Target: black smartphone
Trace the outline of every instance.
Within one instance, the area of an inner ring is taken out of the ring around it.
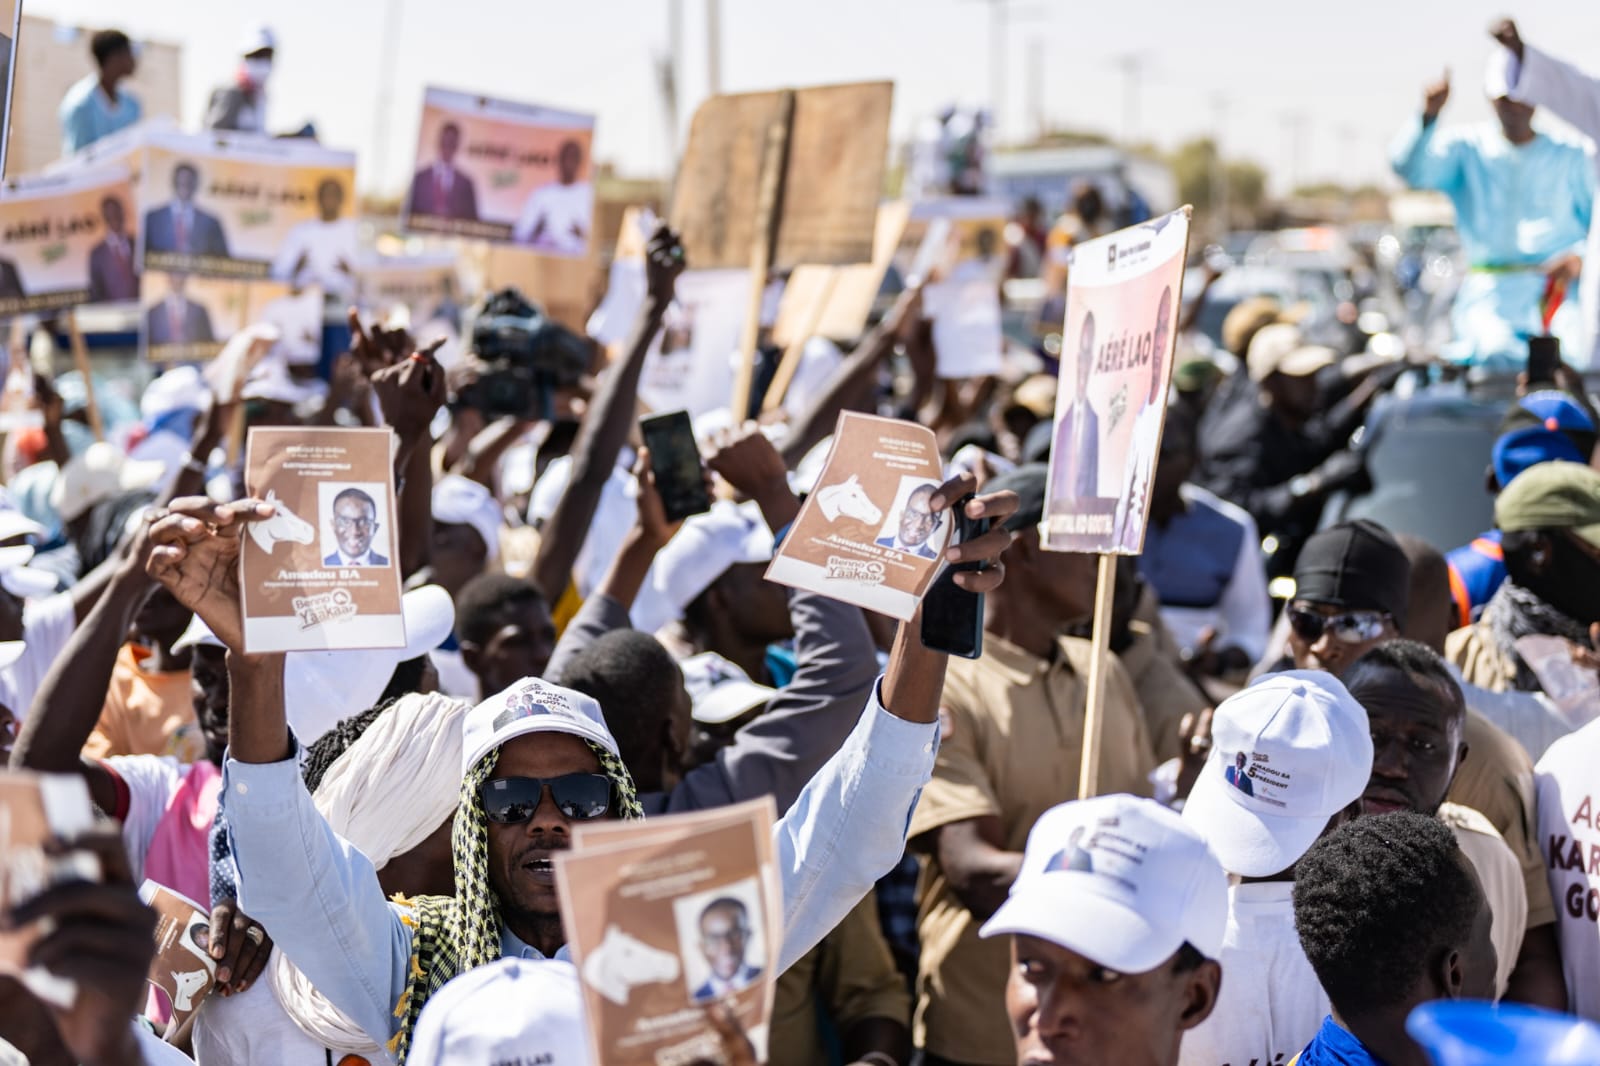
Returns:
[[[984,570],[984,564],[975,562],[947,566],[930,588],[922,603],[921,643],[927,648],[970,659],[980,658],[982,652],[983,618],[983,596],[960,588],[953,582],[957,572]],[[966,516],[966,507],[973,497],[969,495],[958,502],[955,508],[955,534],[951,544],[966,542],[987,533],[990,527],[990,519],[972,519]]]
[[[1556,380],[1556,373],[1561,361],[1560,341],[1558,337],[1546,335],[1532,335],[1528,341],[1528,354],[1526,372],[1529,385],[1544,384],[1554,384]]]
[[[640,428],[644,443],[650,452],[655,481],[668,520],[674,522],[709,510],[711,502],[706,488],[701,458],[694,436],[691,421],[687,412],[679,411],[641,419]]]

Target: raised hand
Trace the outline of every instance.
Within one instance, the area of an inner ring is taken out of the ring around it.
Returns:
[[[238,571],[241,536],[247,523],[272,517],[275,512],[273,506],[252,498],[222,505],[202,496],[176,499],[150,530],[151,550],[146,573],[167,588],[179,602],[199,616],[226,647],[239,654],[244,650]]]
[[[1424,122],[1431,122],[1437,118],[1448,100],[1450,92],[1450,72],[1447,67],[1440,80],[1426,86],[1424,90],[1425,103],[1423,116]]]
[[[414,443],[426,433],[436,413],[447,397],[446,374],[433,355],[444,342],[441,337],[399,363],[384,368],[372,374],[371,382],[386,423],[393,427],[403,444]]]
[[[347,312],[352,335],[351,353],[365,373],[370,376],[380,370],[403,361],[416,351],[415,342],[406,329],[386,329],[379,323],[369,327],[364,325],[356,308],[352,307]]]
[[[1003,528],[1004,521],[1019,509],[1020,501],[1015,492],[1005,491],[976,497],[966,504],[966,516],[973,519],[991,519],[990,533],[947,548],[946,558],[951,564],[979,563],[984,569],[957,572],[952,580],[961,588],[972,593],[989,593],[1002,584],[1005,572],[1001,554],[1014,542],[1015,534]],[[962,474],[948,481],[938,489],[929,501],[930,508],[936,513],[952,507],[963,498],[976,492],[977,482],[973,474]]]
[[[665,224],[661,222],[646,247],[646,270],[647,290],[651,299],[659,306],[664,307],[674,298],[676,280],[686,267],[685,250],[678,235]]]
[[[1490,36],[1511,52],[1520,63],[1524,58],[1524,44],[1514,21],[1510,19],[1502,19],[1490,27]]]
[[[644,541],[657,550],[666,545],[682,526],[682,521],[672,522],[667,519],[663,503],[657,487],[649,448],[640,448],[632,471],[639,487],[637,529]]]

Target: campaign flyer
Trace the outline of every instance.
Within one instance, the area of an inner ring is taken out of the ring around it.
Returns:
[[[557,857],[556,878],[574,961],[580,972],[593,1061],[622,1066],[722,1061],[721,1047],[705,1013],[710,1005],[732,1010],[764,1061],[781,943],[782,904],[772,839],[775,810],[770,798],[700,813],[652,818],[646,823],[579,826],[573,850]]]
[[[1142,551],[1151,488],[1165,417],[1188,240],[1188,207],[1074,247],[1068,282],[1065,322],[1041,542],[1047,550],[1136,555]]]
[[[87,852],[72,852],[59,856],[46,855],[42,845],[53,837],[72,838],[88,830],[94,821],[93,807],[84,780],[76,774],[57,775],[0,769],[0,909],[6,909],[33,898],[50,886],[69,879],[100,880],[101,872],[97,857]],[[0,933],[0,972],[13,974],[37,997],[60,1007],[71,1006],[77,995],[76,983],[27,964],[28,952],[40,933],[37,923]]]
[[[776,583],[799,588],[909,621],[941,566],[953,522],[950,510],[934,511],[929,502],[945,478],[934,431],[918,424],[851,412],[841,414],[823,472],[765,574]]]
[[[402,216],[402,227],[410,231],[470,237],[518,245],[546,255],[584,259],[591,248],[594,207],[592,144],[595,116],[435,88],[426,89],[414,169]]]
[[[140,898],[157,913],[157,922],[154,935],[156,950],[147,979],[164,997],[167,1010],[166,1036],[170,1037],[197,1011],[215,985],[216,962],[210,956],[210,919],[205,909],[185,896],[147,879],[140,888]]]
[[[277,508],[273,518],[248,524],[240,557],[245,645],[249,653],[403,647],[405,641],[391,456],[391,431],[384,429],[254,427],[249,433],[245,479],[250,493]]]

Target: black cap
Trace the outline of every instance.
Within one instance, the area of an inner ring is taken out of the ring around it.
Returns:
[[[1380,525],[1365,518],[1324,529],[1308,538],[1295,565],[1296,599],[1354,610],[1378,610],[1392,616],[1397,627],[1404,626],[1408,604],[1410,561],[1393,536]]]
[[[1042,521],[1047,477],[1047,466],[1043,463],[1028,463],[991,479],[984,484],[982,492],[986,494],[1009,490],[1016,493],[1020,501],[1019,509],[1002,524],[1005,530],[1012,531],[1035,527]]]

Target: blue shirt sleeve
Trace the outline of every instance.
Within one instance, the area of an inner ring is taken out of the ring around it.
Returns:
[[[1455,138],[1437,136],[1438,121],[1423,123],[1420,116],[1415,116],[1402,130],[1391,147],[1391,164],[1395,173],[1413,189],[1429,189],[1451,194],[1456,191],[1462,180],[1462,165]]]

